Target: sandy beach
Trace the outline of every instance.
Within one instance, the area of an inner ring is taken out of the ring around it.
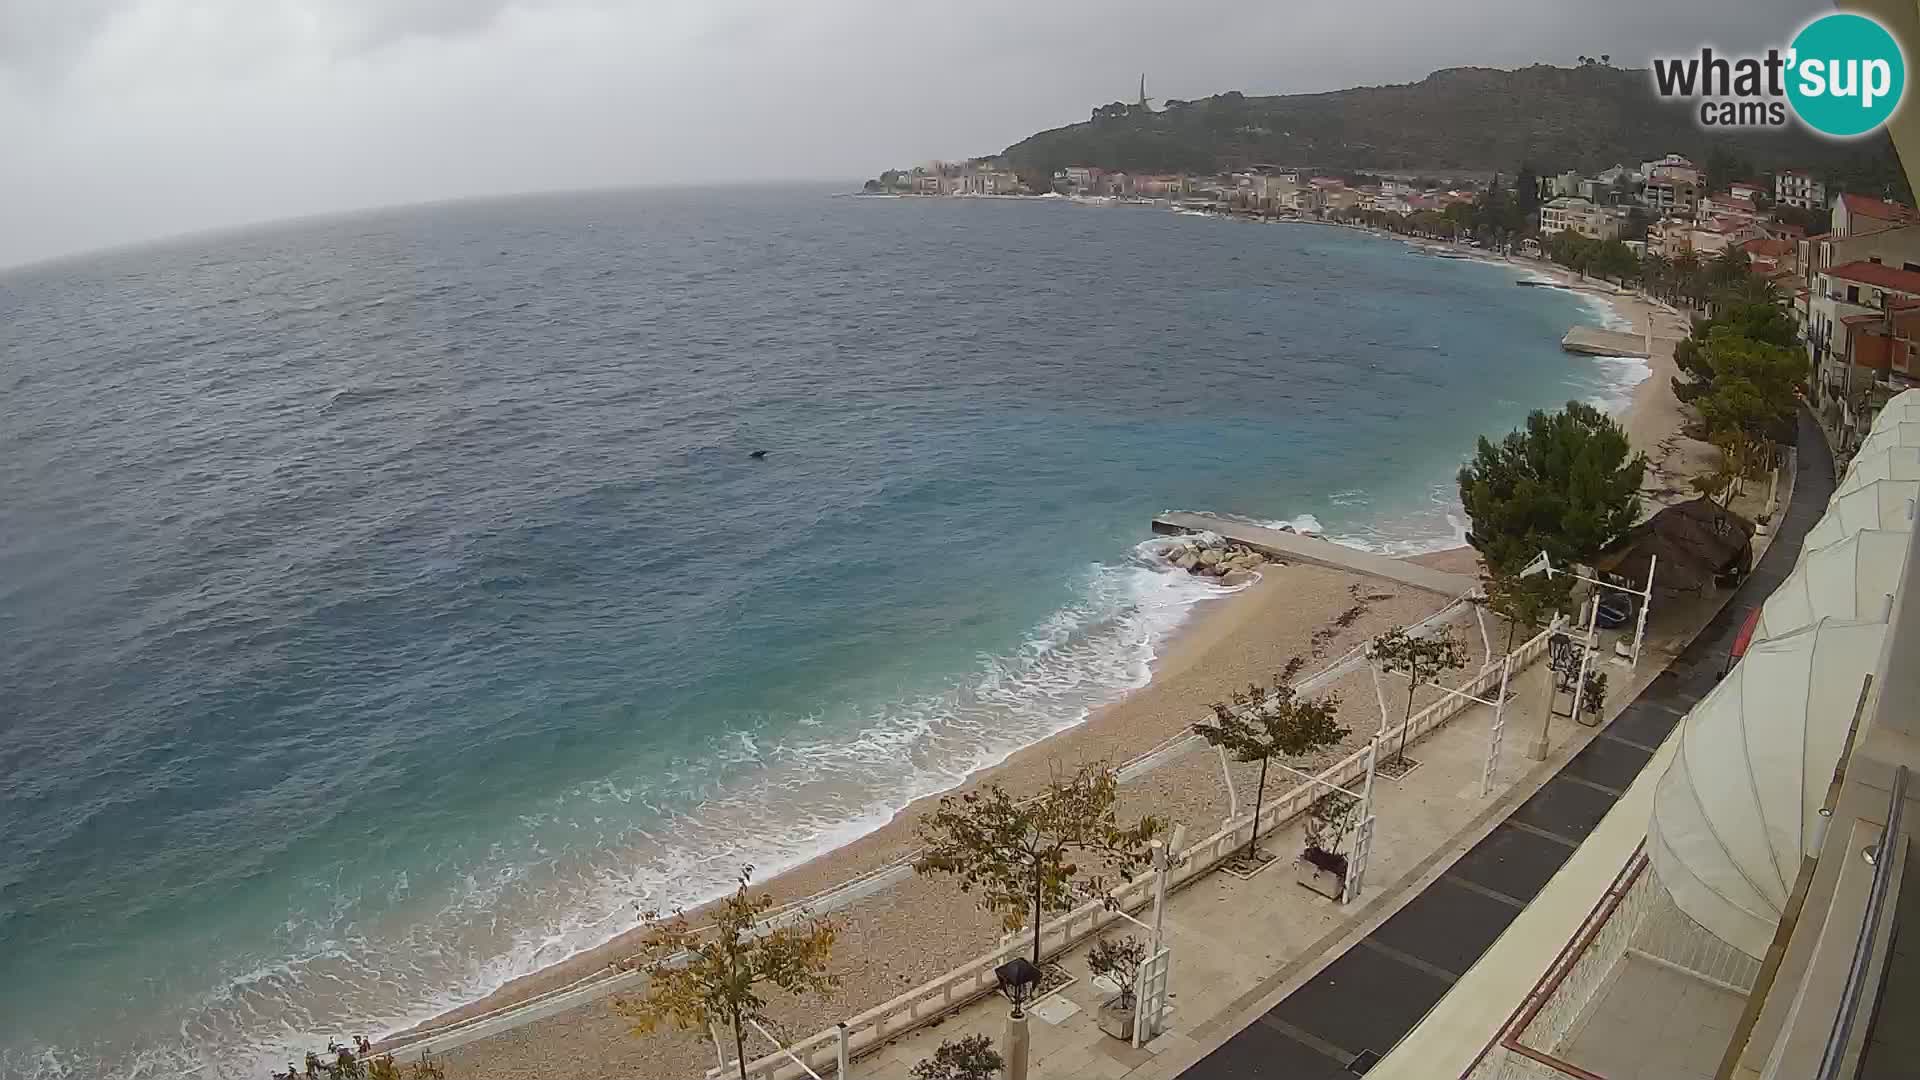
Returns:
[[[1293,656],[1322,657],[1309,671],[1389,627],[1415,622],[1445,605],[1440,596],[1320,567],[1292,564],[1266,567],[1255,585],[1202,607],[1153,664],[1152,682],[1072,728],[968,779],[965,789],[996,783],[1019,795],[1035,791],[1054,773],[1092,762],[1119,764],[1182,732],[1214,702],[1250,682],[1264,683]],[[787,1037],[805,1036],[963,963],[996,944],[1001,928],[947,880],[912,878],[831,913],[843,928],[834,956],[844,986],[832,1001],[781,1001],[775,1008]],[[603,1000],[449,1052],[444,1061],[458,1078],[693,1076],[714,1063],[711,1047],[690,1033],[664,1031],[641,1039]],[[1697,468],[1703,446],[1678,437],[1684,417],[1670,390],[1673,344],[1685,331],[1685,320],[1634,296],[1607,296],[1641,333],[1651,320],[1655,335],[1650,377],[1640,383],[1621,418],[1636,447],[1650,456],[1649,496],[1684,488],[1684,476]],[[1123,820],[1148,811],[1185,824],[1194,838],[1213,831],[1227,814],[1227,796],[1213,752],[1189,752],[1123,785]],[[882,829],[761,884],[782,901],[801,899],[901,858],[915,848],[915,825],[936,799],[928,798],[905,809]],[[494,1008],[552,987],[571,983],[632,955],[636,942],[629,935],[519,981],[428,1026]],[[1378,706],[1364,671],[1337,680],[1341,721],[1350,731],[1344,746],[1323,756],[1328,761],[1363,743],[1379,724]],[[1413,557],[1425,565],[1467,575],[1478,574],[1477,558],[1470,548]],[[1469,615],[1456,624],[1476,670],[1485,653]],[[1235,784],[1245,793],[1253,783],[1254,767],[1239,768]],[[1527,269],[1552,275],[1554,268],[1526,262]]]

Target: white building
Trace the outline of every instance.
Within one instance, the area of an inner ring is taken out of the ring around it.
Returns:
[[[1554,199],[1542,205],[1540,209],[1542,233],[1549,236],[1562,231],[1572,231],[1581,236],[1603,240],[1617,238],[1620,228],[1619,217],[1583,198],[1567,196]]]
[[[1775,199],[1777,203],[1800,208],[1820,209],[1826,207],[1826,191],[1823,183],[1804,170],[1792,169],[1775,174]]]

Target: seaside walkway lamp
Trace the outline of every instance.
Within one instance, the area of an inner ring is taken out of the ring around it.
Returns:
[[[1024,1007],[1037,994],[1041,981],[1041,971],[1025,957],[1016,957],[995,968],[994,972],[999,989],[1012,1005],[1007,1024],[1005,1043],[1006,1080],[1026,1080],[1029,1061],[1029,1032]]]
[[[1547,552],[1543,550],[1519,572],[1522,578],[1544,573],[1550,580],[1558,573],[1592,585],[1613,589],[1639,599],[1636,625],[1629,669],[1635,671],[1643,648],[1657,556],[1650,555],[1644,589],[1637,590],[1554,567]],[[1595,644],[1600,603],[1597,593],[1591,599],[1591,609],[1582,642],[1580,664],[1575,683],[1572,715],[1577,719],[1580,715],[1586,680]],[[1553,710],[1551,705],[1545,710],[1541,735],[1529,747],[1529,757],[1534,760],[1545,760],[1549,744],[1549,731]]]

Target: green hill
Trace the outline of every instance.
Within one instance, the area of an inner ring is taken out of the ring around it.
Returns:
[[[1116,102],[1095,110],[1092,120],[1039,133],[1007,148],[1004,155],[1023,176],[1045,177],[1070,164],[1132,172],[1217,172],[1259,163],[1289,164],[1335,170],[1449,173],[1512,172],[1527,162],[1543,173],[1571,168],[1587,172],[1678,152],[1704,163],[1715,157],[1756,173],[1791,166],[1807,167],[1858,190],[1905,192],[1889,141],[1883,135],[1847,143],[1824,140],[1796,127],[1712,135],[1697,125],[1692,105],[1656,98],[1648,71],[1594,64],[1571,68],[1537,65],[1519,69],[1456,68],[1437,71],[1418,83],[1364,87],[1320,94],[1250,97],[1235,91],[1189,102],[1172,101],[1150,114]],[[1714,184],[1741,177],[1712,176]]]

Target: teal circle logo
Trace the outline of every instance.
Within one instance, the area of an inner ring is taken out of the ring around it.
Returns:
[[[1796,114],[1813,129],[1828,136],[1849,137],[1863,134],[1882,126],[1900,103],[1904,90],[1905,63],[1899,43],[1875,20],[1855,13],[1826,15],[1807,24],[1792,41],[1787,95]]]

